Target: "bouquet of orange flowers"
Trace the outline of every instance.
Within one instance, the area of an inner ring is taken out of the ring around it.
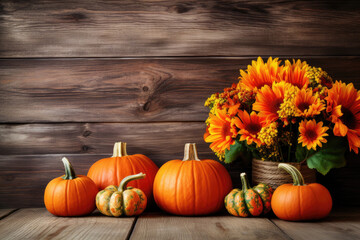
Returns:
[[[246,71],[240,70],[239,82],[224,90],[224,92],[212,94],[205,102],[205,106],[210,108],[209,116],[206,121],[207,127],[203,138],[206,142],[211,143],[210,147],[220,159],[228,163],[235,160],[241,155],[264,160],[283,162],[307,162],[308,168],[314,168],[324,175],[332,168],[344,167],[345,163],[345,153],[348,148],[357,154],[360,146],[360,92],[355,89],[352,83],[346,84],[340,81],[333,82],[332,78],[320,68],[310,66],[304,61],[286,60],[283,65],[278,58],[269,58],[266,63],[260,57],[249,66]]]

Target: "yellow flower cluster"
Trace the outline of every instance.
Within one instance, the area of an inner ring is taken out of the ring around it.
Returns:
[[[258,138],[259,138],[261,142],[268,146],[270,146],[275,144],[275,140],[277,136],[278,132],[277,128],[277,124],[276,122],[272,122],[267,126],[262,128],[258,134]]]
[[[296,112],[295,100],[294,102],[294,100],[299,90],[300,89],[294,86],[291,86],[285,91],[283,103],[282,102],[278,111],[277,111],[279,118],[283,119],[288,118],[295,116]]]
[[[327,88],[328,89],[332,87],[333,80],[328,74],[328,73],[323,70],[321,69],[323,68],[310,67],[307,71],[306,76],[309,80],[310,86],[315,89],[318,90],[319,94],[323,95]]]
[[[213,94],[205,101],[205,102],[204,106],[207,107],[211,107],[214,103],[216,99],[217,99],[219,94],[217,93]]]

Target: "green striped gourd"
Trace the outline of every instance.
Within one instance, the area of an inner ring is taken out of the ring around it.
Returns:
[[[271,198],[274,191],[268,184],[261,183],[251,189],[247,178],[246,173],[241,173],[240,176],[242,184],[242,189],[233,189],[225,198],[225,206],[229,213],[235,216],[245,217],[252,216],[258,216],[263,213],[264,214],[268,213],[271,209]]]

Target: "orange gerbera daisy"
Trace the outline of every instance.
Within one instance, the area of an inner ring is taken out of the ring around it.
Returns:
[[[325,99],[327,100],[327,110],[330,114],[330,120],[335,124],[334,129],[334,135],[339,136],[347,136],[348,141],[350,150],[352,150],[356,153],[358,153],[358,149],[360,146],[360,93],[354,87],[352,83],[347,85],[344,83],[336,81],[332,88],[328,91],[328,95]]]
[[[210,148],[215,152],[219,154],[224,154],[225,149],[230,149],[230,145],[234,144],[237,133],[236,127],[232,123],[232,119],[227,115],[226,110],[216,110],[215,115],[211,114],[208,120],[209,126],[207,129],[208,133],[204,134],[205,141],[209,143],[211,142]]]
[[[280,62],[278,58],[272,59],[272,57],[268,58],[266,64],[261,57],[258,57],[257,61],[252,61],[252,65],[248,65],[247,71],[240,70],[239,87],[243,87],[248,90],[252,90],[256,91],[265,85],[270,85],[270,87],[275,80],[276,82],[280,74],[282,74],[283,70],[283,66],[280,66]]]
[[[254,141],[259,147],[261,144],[261,142],[259,138],[258,139],[258,134],[262,128],[266,126],[267,123],[266,123],[265,119],[259,116],[254,112],[253,112],[249,115],[247,111],[246,110],[242,111],[240,110],[238,114],[239,118],[235,118],[234,123],[240,130],[239,129],[239,134],[241,134],[240,139],[240,141],[244,141],[246,140],[248,145],[252,144]]]
[[[288,89],[292,86],[288,83],[282,82],[276,83],[274,82],[271,87],[267,85],[261,88],[259,92],[257,93],[255,102],[253,105],[253,110],[258,111],[260,116],[265,117],[270,121],[274,121],[278,119],[279,118],[278,113],[279,108],[280,110],[280,106],[283,102],[286,89]]]
[[[304,120],[300,122],[299,127],[300,137],[299,135],[298,141],[299,145],[301,142],[303,147],[306,146],[308,150],[312,149],[316,151],[316,146],[322,147],[322,143],[326,143],[327,141],[324,137],[328,136],[329,135],[325,132],[328,130],[328,127],[323,127],[323,122],[315,123],[317,122],[313,119],[314,120]]]
[[[320,99],[318,95],[313,95],[313,91],[311,89],[305,90],[307,89],[301,89],[297,94],[294,99],[296,110],[296,116],[312,117],[312,116],[320,114],[321,111],[325,109],[325,106]]]
[[[285,61],[285,66],[282,78],[285,82],[288,82],[297,87],[300,89],[303,88],[307,88],[308,84],[309,84],[309,80],[306,73],[309,67],[309,66],[306,62],[306,61],[301,62],[301,60],[298,60],[295,62],[294,58],[292,63],[288,60]]]

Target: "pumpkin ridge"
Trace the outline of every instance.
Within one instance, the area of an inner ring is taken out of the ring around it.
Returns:
[[[235,192],[233,195],[233,202],[232,200],[233,205],[232,206],[236,213],[238,217],[239,216],[240,216],[239,210],[239,206],[237,205],[235,200],[237,195],[242,193],[238,192]],[[240,196],[239,197],[240,199]]]
[[[169,171],[173,169],[174,162],[168,161],[170,162],[166,162],[163,166],[170,166],[168,167],[160,168],[154,180],[154,185],[153,187],[155,191],[152,191],[155,193],[156,191],[156,199],[154,194],[155,203],[156,201],[157,205],[161,206],[164,208],[165,208],[166,202],[163,201],[163,197],[159,197],[158,195],[162,195],[162,192],[157,189],[166,189],[167,191],[167,182],[163,180],[165,175],[166,177],[169,172]],[[156,182],[158,184],[155,184],[155,180]]]
[[[132,172],[132,174],[136,174],[137,173],[137,169],[136,171],[134,164],[136,163],[133,161],[132,162],[132,158],[127,155],[128,156],[124,156],[126,157],[126,161],[128,161],[130,166],[131,166]],[[132,187],[139,188],[138,180],[133,180],[131,185]],[[136,156],[135,159],[137,160]]]
[[[106,186],[101,186],[102,189],[106,188],[108,182],[106,180],[106,175],[102,173],[101,174],[101,183]],[[116,158],[112,159],[109,160],[105,159],[104,158],[104,162],[108,163],[107,164],[106,168],[109,168],[107,169],[111,168],[111,165],[113,165],[112,162],[115,161]],[[105,169],[104,165],[101,165],[102,169]],[[106,184],[103,183],[106,182]]]
[[[311,186],[307,189],[309,189],[309,193],[310,191],[312,195],[315,200],[316,200],[314,204],[318,205],[320,202],[317,195],[313,190],[312,186]],[[318,209],[316,209],[316,212],[318,212]]]
[[[146,165],[145,167],[143,161],[144,159],[139,156],[137,155],[139,154],[135,154],[135,155],[132,156],[137,160],[136,162],[140,164],[138,165],[140,165],[142,169],[141,172],[146,172],[147,169],[151,169],[150,168],[146,168]],[[141,185],[144,185],[140,183],[140,179],[138,180],[136,180],[137,186],[136,188],[140,188]],[[150,193],[147,194],[150,195],[152,194],[152,187],[149,189],[151,189]],[[146,157],[145,155],[142,156]],[[147,175],[149,175],[148,172]],[[150,196],[149,197],[150,199]]]
[[[197,186],[196,181],[196,173],[194,165],[194,161],[192,159],[191,161],[192,169],[193,183],[194,187],[193,188],[193,193],[194,199],[193,204],[194,204],[193,208],[194,210],[193,214],[197,214],[195,213],[199,210],[196,209],[198,209],[196,205],[197,205],[196,196],[197,191],[196,191]]]
[[[212,161],[215,161],[213,160],[202,160],[205,161],[210,164],[207,165],[210,166],[211,171],[212,169],[213,175],[217,176],[216,177],[217,183],[219,183],[223,185],[225,185],[221,178],[220,179],[216,170],[212,164]],[[220,192],[218,186],[214,187],[211,189],[216,189],[217,191],[217,192],[216,196],[224,194]],[[220,207],[222,203],[219,203],[219,200],[216,204],[216,209],[220,208],[219,207],[220,204]]]
[[[74,182],[74,186],[76,190],[77,195],[80,196],[82,196],[79,194],[79,190],[77,184],[78,186],[77,182]],[[80,209],[80,203],[79,199],[80,201],[79,197],[80,198],[79,196],[76,200],[77,204],[77,208],[75,209]],[[80,182],[81,184],[81,181],[77,181]]]
[[[251,214],[247,206],[246,198],[244,189],[239,192],[240,196],[240,206],[241,214],[242,214],[246,217],[250,215],[251,215]]]
[[[68,200],[68,190],[69,192],[68,187],[69,180],[66,180],[65,195],[65,201],[66,211],[66,215],[69,215],[69,211],[68,207],[69,209],[69,204],[66,203],[70,202]]]
[[[116,181],[115,185],[119,186],[117,185],[121,182],[119,180],[120,178],[119,173],[118,169],[119,171],[120,167],[119,165],[121,165],[120,162],[121,162],[121,158],[117,157],[113,158],[115,159],[114,162],[114,178],[112,179],[116,179]],[[111,183],[111,184],[115,184],[113,183],[115,182]]]
[[[204,169],[204,165],[200,162],[202,164],[196,164],[200,167],[198,168],[201,169],[202,175],[202,177],[206,177],[206,190],[204,191],[209,192],[209,190],[210,189],[211,189],[211,185],[210,188],[209,189],[209,187],[209,183],[208,179],[209,179],[208,175],[207,175],[205,170]],[[203,204],[203,205],[206,209],[209,204],[209,198],[207,198],[206,197],[205,202],[203,198],[202,200],[204,201]],[[205,203],[206,200],[206,205]]]
[[[55,201],[52,201],[52,205],[51,203],[52,207],[52,211],[56,214],[54,215],[57,215],[55,205]],[[57,191],[54,191],[58,188],[58,184],[56,184],[54,189],[52,191],[52,198],[50,199],[54,199],[55,193]],[[58,180],[58,179],[59,178],[55,179]]]
[[[178,190],[178,180],[179,182],[178,178],[180,174],[182,168],[184,164],[183,160],[182,162],[181,160],[180,167],[179,167],[176,175],[175,188],[175,192],[174,197],[175,195],[176,202],[175,207],[176,205],[176,210],[179,214],[180,210],[179,212],[178,197],[177,198]]]

